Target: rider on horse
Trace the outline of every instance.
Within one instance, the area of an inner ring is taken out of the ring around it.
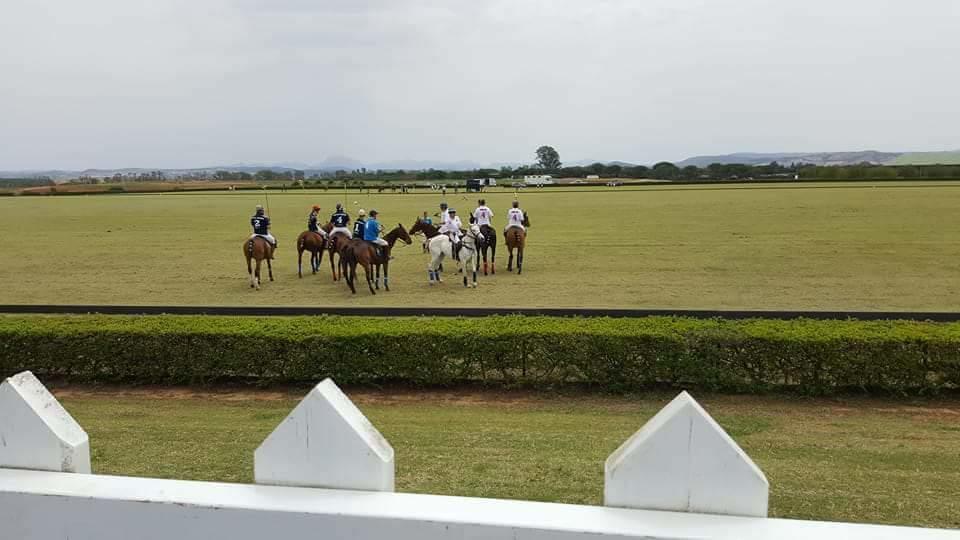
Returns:
[[[349,238],[351,235],[351,231],[346,227],[349,223],[350,219],[349,215],[344,211],[341,203],[337,203],[335,213],[331,216],[330,221],[332,223],[333,227],[330,233],[330,236],[339,232]]]
[[[511,228],[517,227],[525,231],[526,230],[523,224],[524,218],[524,212],[519,207],[519,202],[515,200],[512,204],[512,208],[507,211],[508,223],[504,230],[505,233]]]
[[[419,220],[422,222],[429,225],[432,225],[432,218],[429,216],[427,211],[424,211],[423,214],[422,218]]]
[[[376,250],[378,256],[381,260],[386,258],[386,254],[384,248],[389,245],[388,242],[380,237],[382,229],[377,219],[378,213],[376,210],[370,210],[370,219],[366,221],[362,238],[366,241],[373,244]]]
[[[326,232],[319,228],[318,219],[318,214],[322,208],[317,205],[313,205],[312,209],[308,217],[307,223],[307,227],[310,232],[317,233],[322,236],[326,236]]]
[[[455,260],[458,260],[462,223],[460,219],[456,214],[456,210],[451,208],[447,210],[447,218],[441,226],[439,230],[440,234],[446,234],[450,239],[453,246],[453,256]]]
[[[270,232],[270,218],[266,216],[262,205],[256,205],[256,210],[250,221],[253,228],[253,233],[250,238],[259,237],[265,239],[275,250],[277,247],[277,242],[273,235]]]
[[[472,215],[477,225],[482,227],[491,225],[491,219],[494,215],[491,209],[486,206],[484,198],[478,201],[479,206],[475,210]]]
[[[354,223],[353,229],[352,238],[357,239],[363,239],[365,235],[365,229],[366,223],[365,219],[366,213],[364,209],[360,209],[358,212],[356,221]]]

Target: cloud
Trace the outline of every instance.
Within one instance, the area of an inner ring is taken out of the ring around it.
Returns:
[[[953,128],[960,118],[955,102],[960,73],[948,67],[960,44],[955,27],[960,5],[950,0],[928,0],[919,4],[888,0],[806,1],[606,0],[368,1],[138,0],[6,0],[0,30],[0,168],[119,166],[185,166],[244,161],[318,162],[328,155],[345,154],[369,161],[405,159],[469,159],[482,162],[528,160],[538,144],[556,145],[566,161],[584,158],[648,161],[731,151],[840,150],[870,148],[897,150],[960,147]]]

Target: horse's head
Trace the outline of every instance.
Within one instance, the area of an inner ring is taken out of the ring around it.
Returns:
[[[395,230],[399,231],[399,239],[408,245],[412,243],[412,240],[406,229],[402,226],[399,222]]]
[[[526,227],[530,227],[530,222],[528,214],[525,210],[523,213],[523,220],[522,224]]]
[[[411,226],[409,230],[409,234],[415,234],[419,232],[423,232],[424,223],[420,217],[418,217],[415,223]]]

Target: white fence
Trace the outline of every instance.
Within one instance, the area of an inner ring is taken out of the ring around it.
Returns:
[[[605,465],[604,507],[394,493],[394,450],[331,380],[316,386],[255,452],[255,484],[249,485],[90,475],[88,435],[30,373],[22,373],[0,384],[0,539],[126,540],[131,539],[376,539],[423,540],[471,539],[536,540],[571,539],[869,539],[960,539],[960,531],[767,519],[768,483],[760,469],[688,394],[682,393],[609,457]]]

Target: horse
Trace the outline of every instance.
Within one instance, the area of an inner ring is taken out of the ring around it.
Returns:
[[[329,257],[333,281],[337,281],[343,277],[343,252],[351,242],[352,237],[344,233],[339,232],[334,234],[329,235],[327,241],[327,248],[329,252]],[[339,259],[339,263],[335,268],[334,258],[335,254]]]
[[[388,270],[390,254],[398,239],[408,245],[412,243],[410,236],[401,223],[398,226],[385,235],[384,239],[388,244],[383,250],[383,257],[378,256],[374,245],[369,242],[357,239],[349,242],[341,255],[341,264],[350,268],[344,268],[344,273],[347,277],[347,284],[355,295],[356,268],[358,264],[363,266],[370,293],[375,295],[374,286],[379,289],[380,269],[382,265],[384,277],[383,281],[385,289],[389,292]],[[375,268],[376,276],[375,283],[371,276],[371,267]]]
[[[271,259],[273,258],[274,248],[267,240],[259,236],[255,236],[244,241],[242,247],[247,265],[247,272],[249,276],[251,288],[260,289],[261,262],[266,259],[270,281],[275,281],[272,272]],[[251,264],[251,260],[256,260],[256,268],[254,273]]]
[[[488,275],[488,249],[490,253],[490,265],[489,269],[490,273],[495,274],[495,257],[497,242],[497,234],[493,227],[489,225],[481,225],[480,229],[483,239],[480,243],[480,250],[483,262],[483,272],[485,276]]]
[[[327,239],[326,235],[320,233],[309,231],[304,231],[297,237],[298,263],[298,276],[302,279],[302,255],[304,251],[310,251],[311,254],[310,259],[312,273],[316,274],[319,270],[324,251],[327,247]],[[333,227],[331,223],[327,223],[320,229],[328,234]]]
[[[508,265],[507,270],[512,273],[512,266],[514,258],[514,250],[517,249],[517,271],[518,275],[522,273],[522,266],[526,235],[526,231],[518,227],[510,227],[504,233],[506,246],[509,253]],[[527,213],[524,211],[522,224],[526,227],[530,227],[530,222]]]
[[[460,253],[460,261],[463,272],[463,283],[464,287],[468,287],[468,273],[472,273],[472,287],[477,288],[477,273],[479,265],[481,246],[485,237],[481,232],[481,228],[475,224],[471,224],[467,232],[463,237]]]
[[[408,232],[412,235],[422,233],[426,239],[424,243],[424,253],[430,253],[430,241],[437,236],[445,236],[440,233],[438,227],[430,223],[425,222],[421,218],[417,218],[417,220]],[[443,270],[442,264],[440,264],[438,270],[442,272]]]
[[[441,274],[442,262],[445,257],[453,258],[453,244],[447,235],[439,234],[429,239],[429,248],[431,255],[431,259],[427,267],[429,282],[432,286],[435,282],[442,283]]]

